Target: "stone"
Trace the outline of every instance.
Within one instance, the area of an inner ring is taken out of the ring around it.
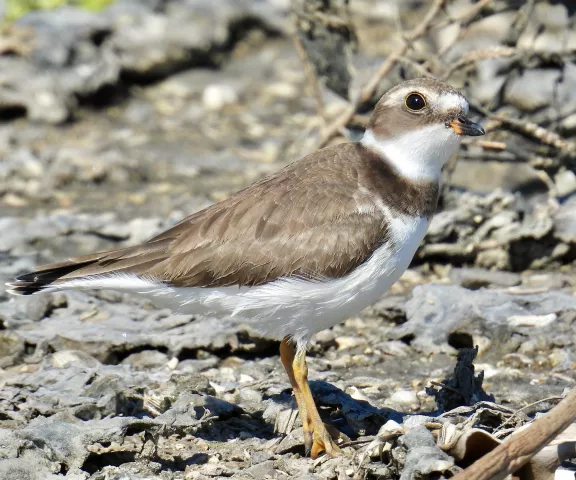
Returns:
[[[394,329],[394,335],[404,336],[410,333],[416,337],[412,344],[418,344],[421,338],[439,343],[446,340],[449,332],[473,330],[473,325],[480,322],[485,336],[492,338],[494,334],[491,330],[497,326],[510,324],[509,319],[513,317],[513,323],[519,321],[522,325],[522,318],[537,319],[548,322],[553,321],[557,314],[563,310],[576,308],[576,300],[570,295],[559,292],[553,292],[530,294],[510,294],[499,291],[478,290],[472,291],[457,286],[428,284],[414,288],[412,299],[406,303],[407,322]]]
[[[351,337],[347,336],[347,337],[342,336],[340,337],[336,337],[335,341],[337,345],[339,350],[344,350],[356,348],[360,346],[366,345],[366,339],[360,336],[356,337]]]
[[[220,110],[226,106],[235,104],[238,100],[238,96],[235,89],[231,86],[227,85],[209,85],[204,90],[202,97],[203,104],[206,110],[212,111],[216,111]]]
[[[556,174],[554,177],[554,181],[556,186],[557,194],[558,197],[566,197],[571,195],[576,192],[576,174],[570,170],[566,170]]]
[[[517,163],[495,162],[484,160],[468,160],[462,159],[457,163],[450,180],[451,185],[471,191],[483,193],[487,193],[492,192],[497,189],[501,189],[505,191],[514,192],[528,189],[534,191],[547,191],[547,187],[535,168],[526,163]]]
[[[576,243],[576,195],[570,197],[567,201],[562,204],[554,216],[554,230],[555,236],[568,243]]]
[[[539,328],[546,327],[557,319],[557,315],[555,313],[551,313],[547,315],[514,315],[509,317],[507,321],[511,326],[516,327],[534,327]]]
[[[130,355],[123,360],[121,364],[130,365],[137,369],[155,369],[167,366],[169,359],[168,355],[165,354],[156,350],[146,350],[141,352],[135,353]]]
[[[21,359],[25,352],[25,346],[23,338],[15,332],[10,330],[0,331],[0,368],[5,368],[15,364]]]
[[[555,69],[527,69],[522,73],[513,78],[507,85],[504,98],[506,102],[525,112],[533,112],[549,105],[555,100],[556,95],[555,91],[556,85],[560,79],[559,72]],[[560,99],[556,98],[557,101],[564,102],[568,98]]]
[[[409,390],[398,390],[393,393],[389,399],[389,402],[393,405],[397,405],[406,408],[411,408],[416,405],[417,407],[420,403],[416,392]]]
[[[449,274],[451,281],[465,288],[473,290],[490,286],[509,287],[515,286],[519,284],[521,280],[519,275],[514,273],[502,271],[494,271],[477,268],[452,268]]]
[[[419,426],[413,428],[399,440],[407,447],[405,465],[399,480],[408,480],[441,474],[451,468],[454,464],[454,459],[441,450],[437,445],[431,433],[423,426]]]

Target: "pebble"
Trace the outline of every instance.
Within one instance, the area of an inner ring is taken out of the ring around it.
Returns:
[[[367,341],[365,338],[358,336],[341,336],[334,339],[338,347],[338,350],[343,350],[350,349],[366,345]]]
[[[558,173],[554,176],[554,181],[556,188],[558,197],[566,197],[576,192],[576,174],[569,170],[565,170]]]
[[[79,366],[82,365],[88,367],[95,368],[99,366],[100,362],[95,358],[81,351],[69,350],[62,350],[51,355],[50,362],[55,368],[65,368],[71,365]]]
[[[557,320],[557,316],[555,313],[551,313],[547,315],[516,315],[508,317],[507,320],[508,324],[514,327],[535,327],[540,328],[545,327],[549,325]]]
[[[511,353],[513,354],[508,354],[503,357],[503,362],[508,365],[512,367],[519,368],[528,366],[533,365],[534,361],[525,355],[518,353]]]
[[[419,399],[417,393],[411,390],[396,390],[388,400],[388,402],[397,405],[405,407],[412,407],[420,404]]]
[[[202,102],[206,110],[212,111],[216,111],[220,110],[226,106],[234,104],[238,102],[238,95],[235,89],[229,85],[210,85],[205,88],[202,95]]]
[[[400,341],[389,341],[378,344],[376,347],[384,354],[387,355],[391,355],[397,357],[405,357],[411,354],[412,352],[411,348],[405,343]]]
[[[22,357],[25,351],[25,346],[23,338],[14,331],[6,330],[8,331],[0,331],[0,369],[19,363],[20,358]]]
[[[260,391],[245,387],[239,387],[237,397],[237,402],[240,403],[257,404],[262,402],[263,397]]]
[[[532,112],[551,104],[555,96],[555,90],[560,77],[559,71],[553,69],[527,69],[510,81],[506,88],[504,96],[505,101],[525,112]]]
[[[155,369],[167,366],[169,359],[167,354],[154,350],[147,350],[132,354],[125,358],[121,363],[125,365],[130,365],[137,369]]]
[[[552,367],[562,366],[568,368],[570,364],[570,362],[572,355],[568,352],[562,349],[556,349],[546,357]]]

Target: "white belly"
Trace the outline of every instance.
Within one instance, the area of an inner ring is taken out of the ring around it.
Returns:
[[[176,289],[165,287],[172,291],[158,291],[160,303],[174,308],[174,294],[178,297],[180,306],[175,309],[180,313],[202,314],[227,313],[244,318],[259,332],[280,339],[290,334],[298,343],[307,342],[312,334],[334,325],[359,312],[376,301],[396,282],[408,267],[429,226],[428,218],[397,217],[392,220],[390,230],[394,242],[387,242],[377,249],[369,259],[354,271],[344,277],[324,282],[315,282],[299,279],[281,279],[265,285],[253,287],[195,288]]]
[[[45,291],[74,288],[83,289],[96,288],[122,290],[146,296],[159,306],[167,307],[178,313],[198,315],[229,315],[242,317],[259,332],[279,339],[291,335],[299,345],[305,344],[313,334],[336,324],[357,313],[374,302],[394,284],[408,267],[429,226],[429,219],[419,217],[394,217],[388,213],[391,239],[376,250],[366,262],[344,277],[323,282],[289,278],[254,287],[176,288],[148,279],[125,274],[117,274],[110,276],[98,276],[68,281]]]

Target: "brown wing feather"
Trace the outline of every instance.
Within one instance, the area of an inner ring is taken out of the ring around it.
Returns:
[[[74,258],[60,264],[48,265],[21,277],[11,285],[16,293],[33,293],[44,286],[86,276],[122,272],[151,277],[175,286],[200,287],[259,285],[282,277],[327,278],[341,277],[366,260],[379,244],[387,240],[387,223],[377,204],[382,201],[405,213],[430,215],[434,211],[438,186],[414,186],[401,179],[389,168],[384,168],[382,159],[357,143],[333,146],[317,152],[224,200],[186,218],[173,227],[141,245],[115,251]],[[405,199],[409,205],[409,211],[404,211]]]
[[[347,155],[340,159],[344,145],[309,157],[298,163],[291,165],[274,176],[258,183],[222,202],[189,217],[173,228],[154,238],[150,242],[171,240],[168,257],[150,269],[150,274],[172,285],[209,287],[235,285],[258,285],[283,277],[295,276],[312,278],[341,277],[367,259],[377,245],[384,240],[386,227],[383,217],[370,212],[362,213],[358,212],[358,204],[368,205],[375,200],[373,192],[359,192],[358,174],[357,170],[360,165]]]

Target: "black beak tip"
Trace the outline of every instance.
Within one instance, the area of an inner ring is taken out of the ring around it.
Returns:
[[[485,135],[485,131],[481,125],[477,123],[471,121],[467,118],[463,116],[459,117],[453,122],[449,124],[454,130],[457,134],[461,135],[470,136],[480,136]]]
[[[481,125],[477,124],[474,125],[473,133],[469,134],[472,136],[480,136],[485,135],[485,131],[483,127]]]

